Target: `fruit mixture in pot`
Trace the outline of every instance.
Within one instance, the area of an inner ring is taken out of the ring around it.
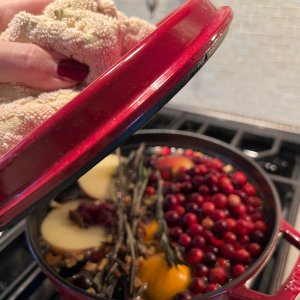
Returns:
[[[258,195],[255,187],[244,173],[218,159],[191,149],[160,147],[146,148],[142,145],[125,158],[118,153],[109,156],[80,179],[78,183],[80,188],[66,191],[59,197],[62,202],[53,201],[51,210],[46,216],[41,226],[42,243],[45,247],[45,259],[60,275],[73,284],[91,294],[114,299],[173,300],[191,299],[193,295],[197,295],[216,290],[231,280],[242,274],[261,253],[264,247],[268,230],[263,207],[263,201]]]

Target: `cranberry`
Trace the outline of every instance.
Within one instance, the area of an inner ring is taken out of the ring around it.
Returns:
[[[236,228],[236,220],[232,218],[226,218],[225,220],[227,224],[228,231],[230,231],[234,232]]]
[[[155,183],[156,184],[158,179],[157,175],[155,173],[151,173],[151,175],[149,177],[149,182],[151,183]]]
[[[194,237],[199,235],[203,230],[203,227],[199,224],[193,224],[193,225],[189,227],[187,232],[190,236]]]
[[[254,196],[256,195],[256,191],[255,187],[251,184],[250,183],[246,183],[242,188],[243,191],[249,196]]]
[[[219,250],[217,246],[216,248],[213,244],[211,244],[207,246],[206,249],[207,252],[212,252],[216,254],[219,254]],[[214,237],[213,235],[211,238],[211,241]]]
[[[204,277],[208,276],[209,270],[207,266],[203,264],[198,264],[195,269],[195,275],[198,277]]]
[[[170,230],[170,234],[172,238],[176,241],[180,238],[179,237],[183,232],[182,228],[178,227],[174,227]]]
[[[248,235],[244,235],[239,238],[239,242],[244,245],[249,243],[250,241],[250,239]]]
[[[214,283],[218,283],[218,284],[222,285],[226,283],[228,279],[228,275],[226,271],[221,267],[216,267],[212,269],[211,269],[209,273],[209,277],[208,277],[210,282]]]
[[[184,233],[183,233],[179,236],[178,243],[185,248],[188,248],[190,245],[192,240],[190,236],[188,234]]]
[[[224,240],[222,239],[218,239],[217,237],[213,236],[210,241],[211,241],[211,244],[219,248],[223,245],[224,245]]]
[[[238,195],[232,194],[228,196],[228,204],[230,207],[234,207],[238,206],[241,202],[241,198]]]
[[[246,214],[246,206],[243,204],[239,204],[233,208],[234,213],[239,216],[242,216]]]
[[[226,214],[225,214],[224,210],[218,209],[219,210],[215,210],[212,215],[212,219],[216,221],[225,219],[226,218]]]
[[[220,288],[221,286],[219,284],[215,283],[212,283],[208,284],[206,291],[209,292],[215,291],[216,290]]]
[[[191,196],[190,201],[191,199],[191,202],[196,204],[200,207],[201,207],[203,202],[204,202],[204,200],[203,196],[199,193],[193,193]]]
[[[266,223],[260,220],[256,221],[254,224],[255,230],[259,230],[260,231],[265,232],[267,231],[267,227]]]
[[[237,242],[237,238],[235,234],[232,232],[229,231],[225,232],[223,237],[224,241],[231,244],[235,244]]]
[[[239,262],[244,263],[248,263],[250,259],[250,253],[245,249],[240,249],[236,251],[235,259]]]
[[[219,236],[223,235],[227,230],[227,224],[225,220],[221,220],[217,221],[214,225],[214,228],[213,229],[215,233]]]
[[[233,193],[236,195],[240,197],[242,201],[247,202],[248,197],[246,193],[244,191],[240,190],[237,190]]]
[[[164,146],[162,146],[160,152],[162,156],[163,154],[163,156],[171,154],[171,150],[170,147]]]
[[[187,203],[185,206],[186,211],[188,212],[197,213],[199,209],[199,206],[195,203]]]
[[[193,163],[197,165],[203,163],[203,157],[198,155],[196,157],[195,155],[192,159],[192,161],[195,162]]]
[[[185,192],[191,192],[193,188],[192,183],[190,181],[186,181],[184,182],[183,182],[181,186],[181,190]]]
[[[191,176],[187,174],[183,173],[179,173],[177,177],[177,181],[182,182],[190,182],[191,178]]]
[[[210,215],[215,211],[215,205],[211,202],[204,202],[202,206],[202,210],[204,213],[205,214],[209,216]]]
[[[182,188],[182,183],[178,182],[171,185],[171,192],[176,194],[181,192]]]
[[[173,184],[171,182],[163,181],[163,195],[166,196],[167,194],[172,192],[172,188]],[[164,209],[167,209],[166,205],[165,207],[166,202],[164,200]]]
[[[193,157],[194,155],[194,150],[190,149],[185,149],[184,151],[184,155],[188,157]]]
[[[181,193],[178,193],[175,195],[179,204],[183,205],[186,201],[186,196],[185,195]]]
[[[216,175],[209,173],[205,175],[204,178],[204,182],[207,184],[211,186],[213,185],[217,185],[218,183],[218,177]]]
[[[171,210],[178,206],[179,204],[178,200],[176,196],[172,194],[169,194],[165,196],[164,203],[163,202],[165,210]]]
[[[207,217],[203,219],[201,223],[204,229],[211,230],[214,226],[214,221],[209,217]]]
[[[205,239],[206,241],[210,242],[211,238],[213,237],[213,233],[209,230],[204,230],[201,234]]]
[[[204,256],[204,254],[202,250],[197,248],[192,248],[188,253],[186,257],[187,262],[191,265],[193,265],[197,264],[201,262]]]
[[[82,289],[86,290],[91,287],[92,287],[93,282],[92,281],[89,277],[84,275],[85,274],[76,274],[71,277],[71,282],[75,285]]]
[[[222,192],[226,194],[227,195],[232,194],[234,192],[234,188],[232,184],[230,179],[227,177],[221,177],[219,180],[219,186]]]
[[[213,266],[216,262],[217,258],[215,253],[211,252],[206,252],[204,256],[203,261],[207,266]]]
[[[201,184],[203,185],[200,185],[198,189],[199,193],[201,193],[203,195],[209,194],[210,190],[210,189],[207,185]]]
[[[180,166],[177,170],[177,174],[181,174],[185,173],[188,174],[188,169],[186,167],[182,166]]]
[[[265,218],[264,214],[260,211],[256,211],[255,213],[251,215],[251,220],[252,218],[253,222],[260,220],[264,220]]]
[[[178,293],[175,297],[174,300],[187,300],[192,299],[192,295],[189,291],[186,291]]]
[[[245,185],[247,181],[247,177],[246,176],[243,172],[237,171],[232,174],[232,180],[235,185],[240,187],[241,186]]]
[[[223,209],[227,207],[228,202],[227,198],[224,194],[220,193],[216,193],[212,198],[212,202],[215,204],[216,208],[218,208]]]
[[[166,212],[165,216],[166,222],[167,220],[168,225],[173,226],[177,224],[180,218],[180,216],[177,211],[173,210],[169,210],[171,211]]]
[[[247,248],[250,253],[253,257],[255,257],[259,256],[262,250],[260,244],[256,243],[250,243]]]
[[[250,205],[247,205],[246,207],[246,211],[248,215],[250,215],[254,213],[256,211],[254,207]]]
[[[235,249],[233,245],[229,243],[224,244],[221,248],[221,254],[226,258],[230,259],[234,257],[235,255]]]
[[[265,236],[263,232],[259,230],[255,230],[251,235],[251,240],[254,242],[261,243],[263,240]]]
[[[230,265],[230,261],[227,259],[223,258],[219,258],[217,261],[217,265],[225,269],[226,270],[228,269]]]
[[[215,194],[219,192],[219,187],[215,185],[214,185],[210,187],[210,194],[214,195]]]
[[[204,195],[203,198],[204,198],[204,202],[211,202],[211,196],[209,195]]]
[[[206,241],[204,237],[202,236],[197,236],[193,238],[192,243],[193,247],[203,249],[206,245]]]
[[[165,181],[171,181],[172,177],[172,175],[170,171],[171,170],[164,169],[162,170],[160,170],[160,174],[161,178]]]
[[[97,251],[92,251],[89,253],[88,254],[85,259],[87,260],[85,261],[90,261],[94,263],[96,263],[100,261],[103,257],[103,254],[101,252]]]
[[[185,213],[186,212],[184,207],[180,206],[178,206],[173,209],[181,216],[183,216]]]
[[[223,163],[220,159],[214,158],[210,160],[209,163],[208,163],[211,168],[218,170],[222,170],[223,167]]]
[[[237,264],[233,266],[232,270],[232,274],[234,278],[235,278],[239,276],[245,272],[246,270],[245,266],[241,264]]]
[[[195,213],[186,213],[183,218],[183,222],[187,228],[191,227],[192,225],[197,223],[197,215],[193,214]]]
[[[156,194],[156,192],[155,188],[151,186],[147,186],[145,190],[145,194],[148,196],[152,196]]]
[[[241,236],[246,235],[252,232],[254,228],[254,226],[252,222],[247,221],[243,219],[241,219],[237,221],[236,226],[236,230],[237,234]]]
[[[204,177],[201,175],[197,175],[192,178],[192,182],[195,187],[198,187],[203,184],[204,180]]]
[[[262,206],[263,202],[259,197],[257,197],[251,196],[253,197],[249,197],[248,202],[248,204],[255,208],[258,208]]]
[[[207,283],[206,282],[203,278],[194,278],[191,283],[190,286],[190,291],[194,294],[200,294],[205,292],[206,290]]]
[[[208,169],[206,165],[202,164],[198,164],[200,165],[196,165],[194,168],[195,174],[198,174],[203,175],[207,173],[208,173]]]

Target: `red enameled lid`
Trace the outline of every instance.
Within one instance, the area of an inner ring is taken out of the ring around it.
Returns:
[[[217,9],[207,0],[189,0],[158,24],[157,29],[143,40],[134,48],[75,98],[35,130],[13,149],[0,158],[0,229],[15,222],[35,208],[39,202],[51,199],[107,155],[147,121],[179,91],[210,57],[219,45],[225,36],[232,18],[232,11],[228,6]]]

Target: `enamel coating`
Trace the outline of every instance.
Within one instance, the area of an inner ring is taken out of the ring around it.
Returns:
[[[232,11],[228,6],[217,10],[208,0],[189,0],[158,24],[157,29],[143,40],[133,49],[69,103],[35,130],[20,143],[0,159],[0,229],[4,228],[8,223],[15,222],[26,215],[37,207],[37,202],[49,200],[73,182],[118,146],[169,101],[171,97],[179,91],[212,54],[225,36],[232,18]]]

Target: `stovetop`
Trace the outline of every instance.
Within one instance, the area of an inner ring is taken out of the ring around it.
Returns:
[[[299,135],[248,125],[223,120],[192,113],[183,112],[175,109],[165,108],[152,119],[144,128],[167,128],[199,133],[221,140],[239,149],[258,163],[269,175],[279,193],[284,216],[286,220],[300,229],[300,222],[296,223],[298,213],[300,194],[300,133]],[[0,299],[56,300],[61,299],[52,285],[44,276],[30,254],[25,238],[24,231],[24,220],[11,228],[0,233]],[[282,239],[278,244],[273,255],[263,269],[251,283],[252,289],[271,294],[275,292],[287,275],[297,257],[298,253]]]

